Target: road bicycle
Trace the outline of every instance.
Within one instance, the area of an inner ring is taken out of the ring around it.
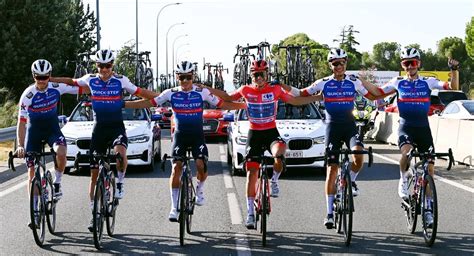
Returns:
[[[94,152],[92,156],[98,162],[99,168],[99,172],[94,191],[93,212],[92,210],[93,222],[92,229],[94,244],[97,249],[101,249],[101,244],[103,233],[104,222],[105,220],[107,233],[111,238],[114,234],[114,231],[116,219],[116,211],[120,201],[115,196],[117,188],[114,173],[109,162],[118,160],[121,166],[123,163],[123,159],[119,152],[112,154],[112,146],[108,146],[107,153],[100,153]],[[76,160],[74,164],[76,169],[78,169],[78,161],[81,157],[80,151],[76,156]]]
[[[152,90],[153,88],[153,72],[151,68],[151,61],[149,56],[152,52],[146,51],[138,53],[138,63],[137,60],[137,53],[133,52],[128,53],[130,63],[133,63],[135,67],[135,73],[134,77],[135,81],[134,80],[135,85]]]
[[[250,53],[249,48],[250,47],[245,47],[238,45],[237,46],[237,53],[234,55],[233,59],[233,63],[235,63],[236,58],[239,57],[239,62],[235,64],[234,68],[234,72],[233,79],[234,85],[239,86],[245,85],[251,83],[250,68],[251,62],[256,59],[255,55]]]
[[[183,247],[184,243],[185,232],[191,235],[192,220],[196,199],[196,193],[195,188],[193,184],[193,175],[190,163],[191,155],[190,149],[188,149],[186,155],[182,157],[182,173],[180,178],[180,182],[178,202],[178,209],[179,235],[180,245]],[[167,159],[173,159],[173,156],[169,156],[166,154],[164,154],[162,159],[161,168],[164,172],[165,167],[165,163]]]
[[[354,150],[343,148],[345,149],[332,150],[328,148],[326,150],[326,164],[329,155],[340,154],[341,162],[336,180],[336,197],[334,201],[335,228],[338,233],[343,233],[345,245],[349,246],[351,241],[353,221],[353,213],[355,210],[352,191],[352,183],[350,173],[351,168],[350,166],[349,155],[354,154],[367,154],[369,159],[368,163],[368,167],[371,167],[373,160],[372,148],[370,147],[366,150]]]
[[[206,70],[207,68],[207,77],[205,74],[204,80],[204,84],[208,86],[213,87],[213,82],[212,69],[211,71],[212,65],[209,63],[205,63],[203,67],[203,70]]]
[[[56,161],[56,154],[52,148],[51,148],[50,152],[45,152],[44,147],[45,142],[42,140],[42,148],[41,152],[28,152],[27,155],[34,157],[34,168],[35,172],[30,184],[30,195],[29,199],[30,203],[30,222],[28,226],[31,228],[36,244],[41,247],[43,246],[45,237],[46,224],[47,222],[48,229],[51,234],[55,234],[56,220],[56,205],[58,201],[55,194],[52,175],[50,170],[46,169],[46,156],[52,156],[55,168],[57,166]],[[16,170],[13,163],[13,159],[19,157],[11,151],[9,152],[8,167],[14,171]]]
[[[422,222],[422,227],[424,239],[427,246],[431,247],[433,244],[436,238],[438,223],[438,205],[437,194],[433,176],[429,175],[429,168],[428,168],[430,161],[438,157],[448,157],[449,161],[447,169],[449,171],[454,163],[454,160],[451,148],[448,149],[448,153],[418,152],[415,146],[407,155],[410,163],[413,159],[414,165],[408,165],[406,170],[409,172],[408,185],[409,196],[407,200],[402,200],[402,207],[405,211],[407,222],[407,228],[409,232],[413,234],[415,232],[417,221],[417,216],[421,214]],[[432,219],[432,223],[428,223],[427,218],[431,213]],[[419,157],[419,161],[415,160]]]
[[[90,56],[94,54],[90,52],[84,52],[82,53],[78,53],[76,57],[76,60],[67,60],[66,63],[65,68],[67,69],[69,65],[69,63],[74,63],[75,65],[74,74],[73,78],[79,78],[87,74],[90,74],[95,73],[96,69],[94,66],[94,62],[92,61]]]

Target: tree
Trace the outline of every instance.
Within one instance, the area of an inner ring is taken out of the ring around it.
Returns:
[[[340,39],[334,39],[333,42],[339,42],[339,48],[343,49],[348,53],[349,59],[348,65],[347,69],[358,69],[362,63],[362,54],[355,49],[355,46],[360,44],[355,40],[355,33],[361,33],[358,31],[354,30],[354,29],[353,25],[347,25],[343,27],[343,28],[340,35]]]
[[[471,16],[471,21],[467,23],[466,28],[466,35],[465,39],[466,45],[466,49],[468,56],[472,59],[474,59],[474,19],[474,15],[472,18]]]
[[[400,44],[393,42],[382,42],[374,45],[372,55],[372,60],[379,71],[380,70],[390,70],[395,71],[400,69],[400,60],[399,56],[400,52]]]

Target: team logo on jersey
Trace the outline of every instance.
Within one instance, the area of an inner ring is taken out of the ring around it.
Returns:
[[[262,101],[272,101],[274,100],[274,96],[273,93],[264,93],[266,94],[262,94]]]
[[[202,88],[198,87],[196,87],[195,90],[197,92],[201,92],[204,90]]]
[[[31,92],[30,92],[25,96],[30,99],[33,97],[33,93]]]
[[[54,88],[58,88],[59,86],[59,84],[57,83],[52,83],[52,87]]]
[[[26,105],[25,104],[21,104],[21,110],[26,110]]]

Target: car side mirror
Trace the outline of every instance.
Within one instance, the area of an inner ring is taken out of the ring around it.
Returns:
[[[162,115],[160,114],[152,114],[151,116],[151,120],[153,121],[157,121],[162,120]]]
[[[234,114],[232,113],[227,113],[223,115],[223,120],[229,122],[233,122],[234,120]]]

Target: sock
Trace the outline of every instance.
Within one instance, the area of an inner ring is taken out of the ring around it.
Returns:
[[[197,181],[196,192],[198,194],[203,193],[203,192],[205,181],[198,181],[200,180]]]
[[[333,213],[333,204],[335,195],[326,195],[327,205],[327,213],[328,215],[332,215]]]
[[[250,215],[254,215],[254,204],[255,198],[253,197],[247,197],[247,204],[248,214]]]
[[[353,182],[355,182],[358,174],[358,171],[357,173],[351,170],[350,173],[352,183]]]
[[[92,201],[91,199],[90,203],[89,207],[90,205],[90,210],[93,211],[94,203],[93,199]]]
[[[61,182],[61,180],[63,173],[57,170],[55,170],[55,178],[54,183],[56,184],[60,184]]]
[[[278,179],[281,173],[282,172],[273,171],[273,175],[271,179],[271,182],[278,182]]]
[[[426,203],[425,201],[426,205],[426,208],[430,210],[432,209],[432,198],[430,196],[426,196]]]
[[[37,211],[38,209],[38,203],[39,197],[40,196],[36,195],[34,197],[34,210]]]
[[[407,172],[404,172],[400,171],[400,177],[405,181],[407,181]]]
[[[125,171],[117,171],[118,181],[118,183],[123,183],[124,181],[125,175]]]
[[[171,206],[173,209],[177,209],[178,200],[179,192],[179,188],[171,188]]]

